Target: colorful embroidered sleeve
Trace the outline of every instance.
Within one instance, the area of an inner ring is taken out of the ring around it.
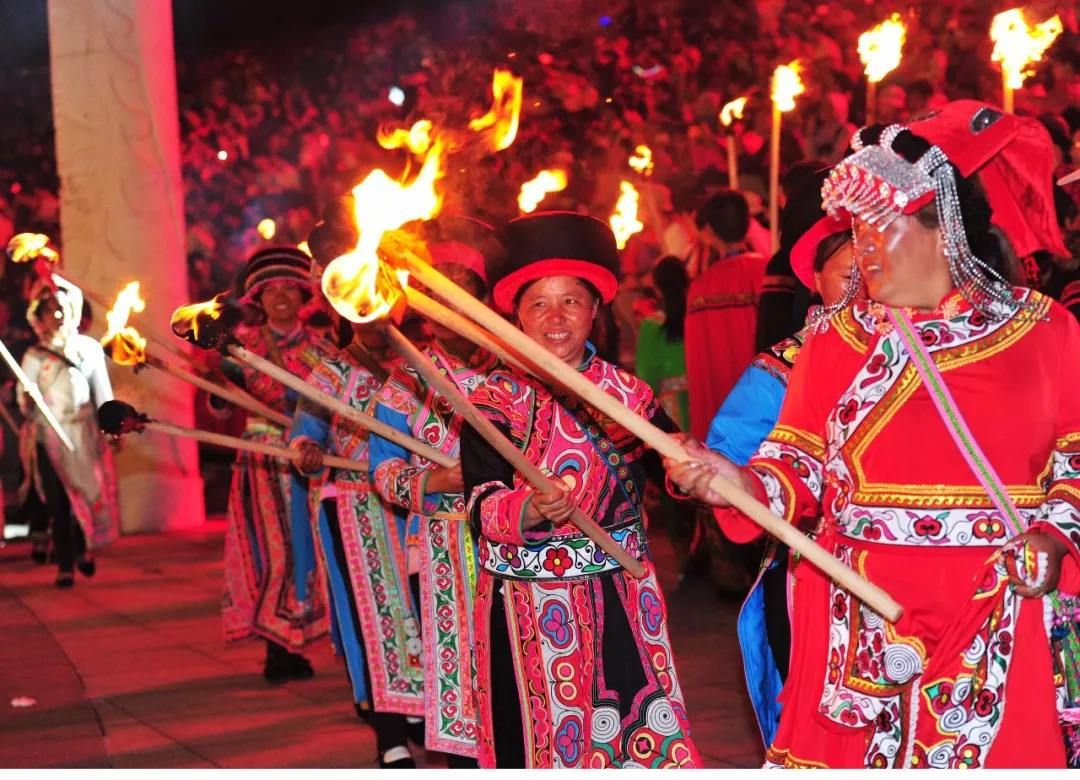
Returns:
[[[425,487],[432,465],[414,465],[410,463],[410,453],[398,444],[373,434],[370,439],[370,460],[372,484],[383,499],[392,505],[404,508],[416,514],[432,514],[438,506],[440,494],[426,494]],[[375,418],[408,435],[413,435],[409,417],[400,411],[388,407],[383,401],[381,395],[375,410]]]
[[[1041,505],[1039,520],[1032,525],[1033,530],[1038,529],[1055,531],[1069,544],[1075,554],[1080,555],[1080,404],[1076,397],[1076,388],[1080,386],[1080,324],[1069,314],[1056,305],[1052,310],[1056,323],[1063,332],[1059,345],[1062,364],[1058,387],[1059,404],[1056,423],[1057,441],[1051,457],[1050,471],[1046,481],[1048,499]]]
[[[484,439],[469,426],[463,426],[460,448],[468,516],[477,532],[493,542],[523,545],[545,540],[552,535],[551,523],[544,523],[526,531],[523,527],[525,510],[535,491],[517,477],[514,468]],[[469,399],[505,434],[521,446],[514,438],[507,414],[511,406],[511,396],[488,385],[481,386]]]
[[[823,339],[811,339],[803,349],[793,371],[776,426],[761,444],[747,466],[760,484],[759,495],[774,513],[794,523],[806,518],[818,518],[822,496],[825,449],[824,433],[826,426],[827,403],[821,396],[820,383],[813,380],[817,372],[828,369],[815,361],[816,347],[822,347]]]

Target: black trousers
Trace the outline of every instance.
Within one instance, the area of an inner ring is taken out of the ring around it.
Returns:
[[[62,483],[43,445],[38,445],[37,458],[47,516],[52,526],[52,534],[58,568],[63,572],[73,571],[75,560],[87,553],[87,548],[85,536],[73,513],[70,500]]]

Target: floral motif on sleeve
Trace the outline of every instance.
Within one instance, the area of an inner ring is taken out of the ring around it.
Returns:
[[[1080,553],[1080,433],[1075,433],[1059,438],[1051,458],[1051,468],[1047,483],[1047,498],[1040,508],[1039,517],[1034,525],[1048,527],[1057,532],[1074,548],[1074,552]]]

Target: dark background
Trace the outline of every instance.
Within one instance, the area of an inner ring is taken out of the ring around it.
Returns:
[[[176,47],[179,58],[227,43],[276,42],[286,45],[290,37],[298,35],[312,36],[341,24],[375,21],[401,10],[410,10],[419,15],[445,4],[440,0],[173,0],[173,11]],[[3,41],[0,45],[0,69],[46,65],[48,59],[47,0],[0,0],[0,28],[3,32]],[[77,0],[81,2],[100,2],[104,0]]]

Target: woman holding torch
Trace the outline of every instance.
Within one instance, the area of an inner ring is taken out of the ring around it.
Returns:
[[[372,436],[372,483],[385,502],[408,515],[407,539],[410,576],[416,579],[424,649],[426,730],[426,748],[446,753],[450,767],[476,767],[477,725],[474,685],[475,678],[473,612],[476,569],[476,545],[466,518],[461,465],[446,467],[428,462],[380,436]],[[405,362],[396,367],[381,390],[375,412],[376,418],[457,458],[463,422],[450,403]],[[442,217],[424,224],[426,242],[435,268],[480,300],[487,298],[487,268],[498,263],[501,248],[490,226],[465,217]],[[422,352],[466,396],[485,381],[496,359],[456,332],[440,325],[432,325],[434,338]]]
[[[295,652],[328,633],[328,614],[322,573],[316,571],[306,500],[292,497],[290,465],[261,455],[239,453],[230,491],[225,552],[226,590],[224,620],[226,642],[261,637],[268,644],[263,676],[270,682],[310,678],[314,671],[306,658]],[[246,348],[305,378],[333,349],[312,337],[299,318],[302,303],[311,296],[311,257],[293,247],[264,248],[249,259],[239,282],[240,301],[253,307],[265,323],[238,328],[237,337]],[[296,396],[266,375],[245,367],[230,377],[267,406],[292,416]],[[244,438],[285,445],[285,432],[279,425],[253,415],[248,418]],[[298,557],[307,560],[312,574],[301,581],[294,575],[294,560]]]
[[[475,617],[481,767],[701,766],[692,742],[667,630],[665,604],[649,559],[641,497],[650,460],[641,443],[573,398],[559,394],[527,376],[509,369],[493,372],[469,399],[517,444],[531,461],[566,486],[544,494],[534,489],[482,438],[467,427],[462,434],[462,466],[469,515],[478,538],[479,565]],[[509,222],[504,233],[508,271],[493,287],[496,307],[515,318],[524,333],[627,405],[666,430],[675,430],[645,383],[597,357],[588,339],[600,304],[610,302],[617,288],[618,257],[613,234],[603,222],[577,214],[547,211]],[[646,576],[636,580],[567,521],[578,506],[646,566]]]
[[[793,767],[1047,767],[1066,764],[1057,710],[1077,672],[1067,657],[1052,653],[1049,626],[1061,589],[1076,593],[1080,535],[1080,410],[1072,389],[1080,382],[1080,327],[1067,311],[1034,291],[1009,286],[998,273],[1001,249],[990,226],[991,214],[1020,254],[1061,245],[1052,207],[1049,138],[1039,125],[974,101],[959,101],[911,127],[866,127],[852,140],[856,151],[833,170],[823,189],[824,207],[835,216],[853,216],[855,268],[872,300],[842,309],[800,351],[776,427],[743,470],[716,454],[694,447],[698,462],[668,463],[672,479],[701,499],[720,507],[726,503],[704,486],[706,476],[719,473],[755,492],[773,511],[794,523],[818,518],[818,542],[902,599],[904,615],[893,625],[837,585],[813,605],[817,618],[796,621],[796,643],[807,649],[794,659],[782,696],[783,712],[766,764]],[[753,534],[744,518],[718,516],[727,534],[746,539]]]

